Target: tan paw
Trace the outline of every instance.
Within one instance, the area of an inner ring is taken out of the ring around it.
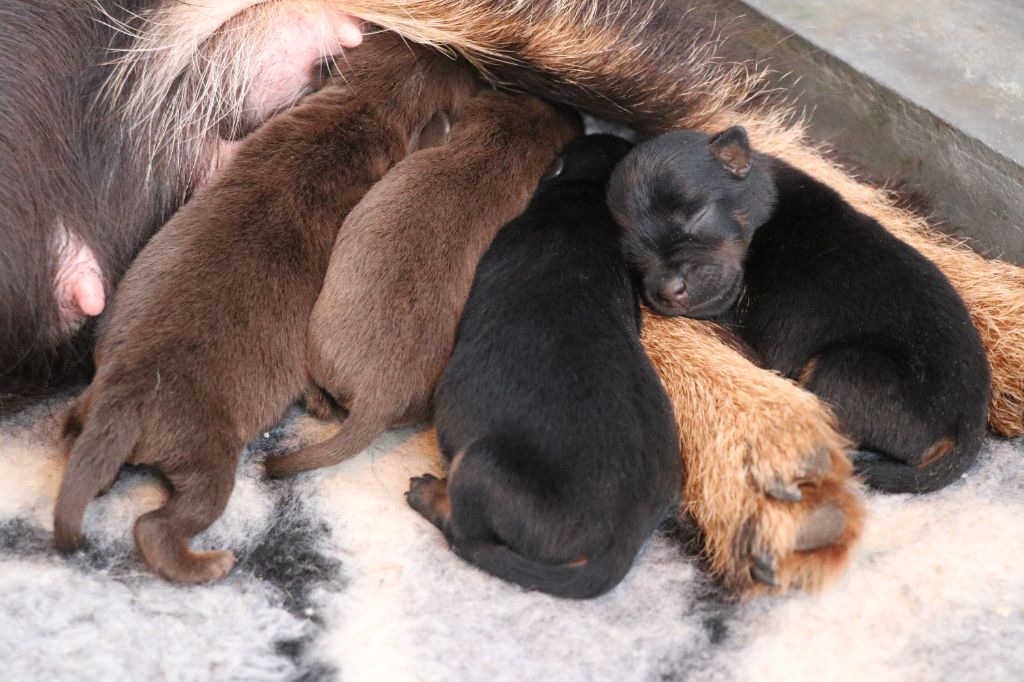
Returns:
[[[691,466],[692,471],[705,477],[704,481],[686,481],[687,508],[704,528],[710,560],[729,587],[747,596],[796,588],[815,591],[842,574],[861,531],[864,510],[847,452],[847,443],[835,430],[833,417],[817,399],[789,382],[769,374],[764,380],[773,385],[771,397],[758,410],[752,403],[748,412],[719,427],[737,430],[729,439],[742,458],[718,458],[719,466],[739,466],[739,476],[704,466]],[[715,461],[715,456],[693,454],[687,460],[699,457]]]
[[[727,550],[719,559],[724,580],[732,588],[748,596],[769,592],[779,592],[794,588],[816,591],[840,575],[848,562],[850,552],[860,535],[864,512],[855,481],[851,477],[851,466],[843,450],[831,450],[821,447],[804,456],[802,464],[788,476],[774,476],[767,480],[751,475],[748,493],[751,497],[746,517],[737,530],[725,527],[718,529],[725,534],[733,534]]]
[[[741,354],[721,343],[708,325],[691,320],[646,317],[644,343],[672,399],[678,419],[685,472],[683,507],[702,530],[708,563],[730,588],[747,595],[797,588],[816,590],[842,573],[860,533],[864,510],[848,458],[848,442],[838,433],[833,415],[817,398],[791,382],[751,364]]]

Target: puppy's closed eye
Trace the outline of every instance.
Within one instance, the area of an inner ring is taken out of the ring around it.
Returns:
[[[712,212],[713,206],[712,204],[707,204],[698,210],[692,217],[690,221],[695,224],[702,222],[706,218],[710,216]]]
[[[669,214],[673,223],[680,226],[694,225],[702,221],[710,215],[713,207],[713,204],[703,204],[696,207],[690,206],[683,206],[673,209]]]

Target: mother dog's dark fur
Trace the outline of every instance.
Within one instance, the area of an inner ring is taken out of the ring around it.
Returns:
[[[61,231],[74,235],[95,253],[108,293],[146,241],[190,192],[188,181],[163,155],[143,156],[131,122],[100,96],[112,52],[127,47],[128,37],[118,34],[103,13],[130,24],[134,14],[154,7],[159,0],[99,0],[95,2],[67,2],[63,0],[5,0],[0,5],[0,299],[0,414],[18,407],[24,398],[44,392],[49,385],[72,379],[85,379],[90,369],[94,324],[68,330],[61,318],[53,286],[61,253]]]
[[[447,484],[429,475],[412,480],[408,503],[441,529],[459,556],[489,572],[520,585],[564,597],[589,598],[611,589],[625,576],[641,546],[672,506],[682,482],[678,440],[671,404],[638,339],[639,308],[619,246],[619,231],[604,204],[604,187],[613,166],[630,149],[627,142],[610,136],[593,136],[576,141],[565,154],[562,175],[544,182],[524,215],[504,228],[481,262],[460,326],[457,344],[436,394],[436,423],[449,474]]]
[[[354,209],[339,233],[323,288],[310,317],[309,358],[311,378],[349,411],[338,435],[326,442],[267,462],[268,474],[284,475],[337,463],[360,452],[387,428],[401,421],[422,419],[429,415],[430,399],[451,352],[460,314],[467,298],[478,261],[500,228],[523,210],[541,177],[565,145],[581,131],[577,115],[531,97],[492,92],[480,95],[468,104],[447,145],[412,155],[396,166]]]
[[[964,304],[943,274],[917,251],[889,234],[878,222],[854,210],[831,189],[783,161],[751,152],[744,130],[736,126],[713,138],[694,132],[667,133],[638,147],[616,172],[608,197],[625,229],[627,249],[649,305],[661,314],[719,319],[730,323],[766,366],[781,372],[828,402],[861,449],[856,467],[870,485],[891,492],[926,492],[946,486],[968,469],[978,454],[985,431],[990,378],[984,350]]]
[[[111,484],[123,462],[151,465],[166,477],[172,491],[166,505],[139,518],[134,538],[147,563],[165,578],[195,583],[223,576],[234,564],[231,552],[193,553],[187,543],[220,515],[232,491],[237,459],[246,441],[277,420],[309,383],[304,354],[309,315],[320,289],[338,228],[351,208],[386,171],[409,152],[417,134],[436,113],[455,110],[475,90],[474,77],[466,65],[426,49],[409,47],[396,37],[380,35],[350,57],[351,71],[292,111],[273,120],[253,135],[221,178],[183,209],[144,249],[124,279],[96,351],[97,373],[93,383],[72,407],[65,427],[71,454],[54,513],[56,542],[63,551],[78,548],[84,508],[103,486]]]

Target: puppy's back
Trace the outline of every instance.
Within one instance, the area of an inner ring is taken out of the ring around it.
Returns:
[[[778,204],[772,218],[756,232],[750,246],[745,272],[749,301],[739,309],[744,336],[761,353],[768,365],[801,382],[833,406],[843,424],[868,453],[858,458],[855,466],[870,486],[892,492],[928,492],[957,480],[975,461],[985,433],[990,376],[984,348],[962,299],[942,272],[915,249],[888,233],[878,221],[858,212],[831,189],[797,169],[776,160],[774,174],[778,190]]]
[[[532,97],[489,91],[470,102],[456,122],[448,144],[410,155],[373,188],[348,217],[336,241],[324,285],[309,321],[309,364],[312,380],[349,410],[341,431],[327,442],[266,462],[270,475],[287,475],[340,462],[366,448],[385,429],[401,421],[423,419],[429,412],[430,398],[454,343],[455,331],[479,258],[502,225],[522,211],[541,176],[567,142],[580,132],[579,117]]]
[[[449,538],[462,556],[502,578],[561,596],[590,597],[610,589],[626,574],[639,548],[667,512],[678,491],[681,476],[676,427],[668,397],[639,342],[637,302],[619,246],[619,233],[604,202],[604,185],[614,159],[621,158],[629,144],[604,137],[583,139],[569,148],[562,176],[544,183],[525,214],[502,230],[481,262],[460,326],[457,345],[436,393],[436,421],[441,444],[448,459],[463,453],[450,479],[451,515]],[[498,536],[505,548],[492,544]]]
[[[344,78],[337,76],[293,110],[274,118],[248,138],[222,176],[185,207],[147,246],[125,278],[100,342],[98,358],[110,355],[122,366],[112,370],[121,374],[128,367],[148,368],[159,359],[165,382],[177,374],[224,388],[223,400],[232,399],[231,393],[262,385],[289,386],[305,375],[301,358],[309,312],[319,289],[334,238],[345,216],[387,169],[407,154],[410,135],[435,111],[448,109],[475,89],[474,77],[466,65],[426,49],[410,47],[394,35],[376,35],[347,63]],[[271,412],[260,410],[258,421],[271,420],[280,400],[265,396]],[[266,362],[267,357],[294,358],[293,362]]]
[[[413,154],[398,165],[354,208],[335,243],[322,292],[310,320],[312,373],[328,387],[359,393],[358,378],[369,375],[367,367],[376,367],[374,381],[391,372],[405,374],[414,367],[437,372],[428,379],[433,386],[450,351],[455,325],[468,293],[477,262],[501,226],[516,216],[526,205],[543,171],[579,129],[575,118],[535,98],[490,91],[473,98],[456,121],[447,144]]]

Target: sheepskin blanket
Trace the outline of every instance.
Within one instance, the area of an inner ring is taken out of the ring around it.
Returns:
[[[197,543],[208,548],[232,547],[240,559],[234,573],[219,583],[196,587],[173,586],[150,574],[136,556],[131,538],[133,519],[162,501],[162,487],[144,470],[127,470],[111,491],[91,506],[85,520],[89,548],[67,559],[51,548],[51,513],[63,466],[55,442],[62,401],[53,400],[0,423],[0,657],[4,680],[467,680],[745,680],[797,682],[804,680],[1024,680],[1024,442],[991,440],[973,472],[945,491],[921,497],[870,495],[868,528],[845,579],[818,597],[799,594],[737,603],[704,573],[686,522],[670,522],[648,545],[623,583],[603,598],[578,603],[527,592],[478,571],[449,552],[440,533],[405,505],[404,495],[410,476],[440,471],[436,442],[428,429],[393,430],[349,463],[280,483],[261,478],[261,458],[324,436],[325,426],[297,412],[248,447],[233,497],[224,516]]]

